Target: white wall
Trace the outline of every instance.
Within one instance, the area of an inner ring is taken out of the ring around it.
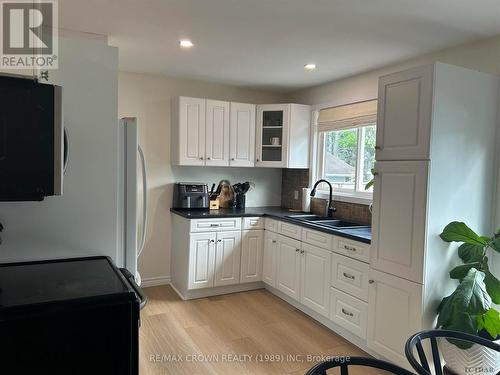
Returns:
[[[281,169],[205,167],[173,167],[170,163],[170,112],[171,98],[178,96],[190,96],[232,101],[255,103],[264,103],[283,102],[285,98],[281,95],[273,93],[244,89],[217,84],[191,80],[177,79],[160,76],[122,72],[119,75],[119,117],[138,117],[140,142],[144,150],[148,166],[149,198],[149,225],[145,247],[139,261],[139,270],[143,279],[165,278],[170,276],[171,236],[171,217],[172,191],[173,183],[183,181],[204,182],[209,184],[218,183],[220,179],[228,179],[232,182],[247,181],[255,182],[257,188],[247,194],[247,206],[279,206],[281,202]]]
[[[64,121],[70,135],[70,155],[69,166],[64,181],[64,196],[48,197],[42,202],[0,203],[0,220],[5,226],[0,247],[0,262],[40,258],[80,256],[95,253],[117,257],[117,124],[118,50],[101,41],[69,36],[59,38],[59,70],[50,73],[51,82],[63,85],[63,99]]]

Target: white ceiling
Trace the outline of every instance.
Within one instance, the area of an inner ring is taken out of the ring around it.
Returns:
[[[290,90],[319,84],[425,53],[483,38],[500,33],[500,0],[83,0],[60,0],[59,7],[61,28],[108,35],[111,44],[120,47],[120,69],[129,71],[155,73],[214,81],[229,84],[283,90]],[[179,38],[190,38],[196,46],[189,50],[181,50],[178,45]],[[303,64],[314,61],[319,68],[312,72],[304,71]]]

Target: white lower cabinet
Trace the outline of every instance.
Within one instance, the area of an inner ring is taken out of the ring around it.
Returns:
[[[217,233],[195,233],[190,235],[189,256],[189,274],[188,289],[194,289],[214,287],[215,252]]]
[[[407,363],[404,352],[404,346],[408,337],[422,329],[422,285],[391,275],[370,269],[368,329],[367,339],[369,348],[393,362],[400,364]]]
[[[241,248],[241,231],[233,231],[231,232],[217,232],[216,249],[215,275],[214,286],[220,286],[238,284],[240,281],[240,270]]]
[[[332,254],[331,251],[322,249],[308,244],[302,243],[301,258],[301,293],[300,302],[322,315],[328,317],[329,313],[329,288],[330,280],[331,258]]]
[[[240,283],[262,281],[263,258],[264,236],[264,230],[247,230],[242,232],[241,261]]]
[[[368,304],[360,300],[332,287],[330,289],[330,319],[337,324],[363,339],[366,339],[368,314]]]
[[[264,237],[263,266],[262,280],[267,284],[273,287],[276,287],[276,278],[277,264],[276,264],[278,249],[278,237],[279,235],[266,229]]]
[[[240,280],[241,231],[233,231],[231,232],[192,233],[190,236],[188,288],[193,289],[206,288],[227,285],[238,284]]]
[[[300,300],[300,278],[301,242],[281,235],[278,235],[277,266],[276,288],[296,300]]]

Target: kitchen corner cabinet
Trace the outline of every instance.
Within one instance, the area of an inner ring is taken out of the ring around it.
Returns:
[[[262,281],[263,261],[264,235],[264,230],[246,230],[242,232],[241,262],[240,283]]]
[[[256,167],[293,168],[302,169],[309,168],[309,151],[310,137],[311,107],[307,105],[291,104],[268,104],[257,106],[256,156]]]
[[[263,273],[262,278],[265,283],[273,287],[276,287],[276,270],[277,264],[276,264],[278,248],[278,234],[271,231],[266,228],[264,238],[263,266]],[[266,222],[270,221],[266,218]]]

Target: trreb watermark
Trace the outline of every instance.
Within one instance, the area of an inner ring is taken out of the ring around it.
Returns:
[[[58,15],[57,0],[43,0],[37,1],[12,0],[0,2],[0,19],[2,24],[0,40],[1,44],[0,53],[0,67],[8,69],[57,69],[58,59]]]

